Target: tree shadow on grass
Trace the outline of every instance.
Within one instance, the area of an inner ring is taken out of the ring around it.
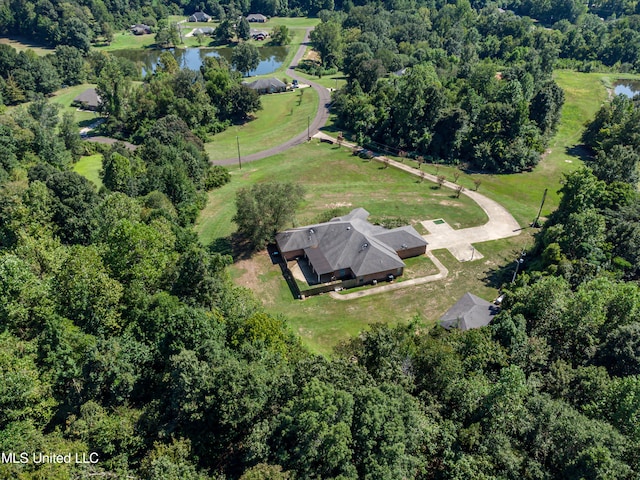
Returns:
[[[208,247],[212,253],[218,253],[224,255],[230,255],[233,259],[234,263],[238,261],[250,259],[255,251],[252,244],[238,233],[235,233],[227,237],[219,238],[210,243]]]
[[[233,246],[231,242],[231,237],[226,237],[222,238],[219,238],[210,243],[208,247],[210,252],[219,254],[224,255],[229,255],[233,256]]]
[[[504,285],[511,282],[514,278],[514,274],[517,268],[518,276],[528,268],[535,269],[534,262],[532,264],[530,257],[524,257],[518,248],[511,252],[513,260],[503,265],[498,266],[486,272],[483,280],[486,285],[495,288],[500,288]],[[520,260],[519,266],[515,264],[518,260]]]
[[[85,119],[78,122],[78,126],[81,128],[88,127],[97,122],[101,117],[95,117],[93,118]],[[99,128],[100,125],[97,126],[96,129]]]
[[[509,264],[497,267],[487,271],[483,279],[484,284],[492,288],[499,289],[505,284],[512,280],[515,269],[515,262]]]
[[[593,159],[593,154],[591,150],[587,146],[583,144],[578,144],[569,147],[569,146],[565,148],[566,154],[578,158],[584,162],[588,162],[588,161]]]

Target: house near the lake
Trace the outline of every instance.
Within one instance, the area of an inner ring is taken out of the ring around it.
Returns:
[[[208,22],[212,20],[212,17],[207,14],[203,12],[195,12],[195,13],[191,15],[188,19],[189,22]]]
[[[246,18],[248,22],[264,23],[267,21],[267,17],[265,15],[259,14],[249,14]]]
[[[248,82],[242,83],[247,87],[258,92],[259,94],[274,93],[282,92],[286,91],[287,87],[285,83],[274,77],[266,78],[258,79],[252,82]]]

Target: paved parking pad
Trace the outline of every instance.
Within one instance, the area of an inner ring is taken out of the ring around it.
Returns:
[[[483,256],[470,242],[471,238],[477,237],[477,231],[475,236],[470,234],[469,230],[475,230],[476,227],[467,229],[455,230],[442,219],[422,221],[421,224],[431,233],[422,237],[428,242],[427,247],[429,250],[448,249],[457,260],[461,262],[475,260],[483,258]]]

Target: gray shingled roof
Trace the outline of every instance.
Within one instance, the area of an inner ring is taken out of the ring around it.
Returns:
[[[191,22],[206,22],[210,21],[212,17],[207,14],[203,12],[194,12],[189,18],[190,23]]]
[[[469,329],[482,327],[488,325],[498,311],[500,309],[487,301],[468,292],[440,318],[440,325],[446,329],[457,328],[464,331]]]
[[[375,237],[393,248],[396,252],[402,250],[411,249],[425,244],[425,242],[421,235],[411,226],[404,226],[375,234]]]
[[[398,256],[394,247],[382,239],[386,237],[396,242],[410,239],[413,247],[427,244],[412,227],[401,227],[400,229],[388,230],[382,227],[373,225],[366,220],[369,214],[365,209],[359,208],[342,217],[337,217],[328,222],[288,230],[276,235],[277,243],[284,253],[297,250],[304,250],[316,272],[322,274],[350,268],[356,277],[403,267],[404,263]]]
[[[97,93],[95,88],[89,88],[74,98],[73,103],[79,103],[83,104],[87,106],[96,108],[99,106],[101,99]]]
[[[274,77],[269,78],[261,78],[249,83],[245,83],[246,86],[252,89],[257,90],[272,89],[270,88],[277,89],[286,88],[285,83]]]
[[[200,27],[193,30],[193,35],[201,34],[206,35],[211,35],[214,33],[215,29],[212,27]]]
[[[256,20],[266,21],[267,19],[267,17],[261,14],[250,14],[245,18],[249,21]]]

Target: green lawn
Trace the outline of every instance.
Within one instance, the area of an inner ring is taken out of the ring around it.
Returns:
[[[285,153],[245,165],[242,170],[232,167],[232,181],[220,189],[210,192],[208,204],[199,217],[196,230],[204,244],[221,243],[237,229],[233,222],[235,193],[239,188],[265,181],[295,181],[304,185],[307,191],[295,222],[296,226],[312,223],[329,210],[341,207],[348,210],[360,206],[370,211],[373,220],[391,217],[412,222],[429,218],[443,218],[449,223],[459,228],[482,224],[488,220],[483,211],[466,197],[454,199],[451,191],[436,189],[428,182],[420,183],[416,178],[394,169],[383,169],[378,162],[366,162],[335,146],[313,141],[289,150]],[[251,287],[270,313],[285,314],[293,328],[314,352],[328,354],[336,344],[353,336],[373,322],[407,322],[417,314],[431,322],[454,302],[438,293],[434,298],[432,292],[442,288],[426,285],[350,301],[336,301],[325,295],[301,301],[294,300],[277,267],[272,265],[264,253],[258,253],[249,260],[239,261],[231,267],[231,275],[238,284]],[[522,244],[525,235],[514,239],[503,249],[483,249],[484,259],[466,264],[451,275],[465,277],[454,290],[461,295],[484,275],[487,268],[504,263],[503,256],[509,258]],[[408,272],[412,277],[428,275],[437,271],[427,258],[409,260]],[[495,289],[480,284],[474,291],[489,298],[495,294]],[[439,305],[434,313],[433,305]]]
[[[433,323],[465,293],[469,291],[489,301],[496,297],[495,281],[510,280],[512,261],[521,249],[533,240],[525,233],[517,237],[478,245],[485,258],[471,262],[460,263],[445,250],[434,251],[436,256],[451,272],[444,280],[352,300],[341,301],[332,298],[327,294],[311,297],[303,301],[295,300],[283,279],[278,266],[272,265],[266,253],[256,254],[251,260],[238,262],[231,267],[232,276],[237,284],[251,288],[270,314],[283,314],[293,331],[299,335],[306,346],[314,353],[330,355],[335,346],[356,336],[373,323],[384,323],[390,325],[404,324],[417,317],[428,323]],[[507,265],[506,269],[501,270],[500,265]]]
[[[148,48],[155,46],[155,34],[139,35],[135,35],[127,30],[127,31],[115,33],[112,42],[108,45],[100,46],[95,48],[102,51],[110,51],[127,49]]]
[[[298,17],[272,17],[265,23],[252,23],[252,28],[260,29],[263,27],[272,28],[277,25],[284,25],[291,29],[304,29],[314,27],[320,23],[320,18]]]
[[[75,107],[70,106],[73,99],[88,88],[96,86],[93,84],[81,84],[56,91],[50,98],[50,102],[62,105],[60,116],[67,112],[73,113],[75,119],[79,128],[85,126],[99,118],[97,114],[93,112],[79,110]],[[7,113],[9,113],[19,106],[12,106],[7,108]],[[21,105],[29,105],[27,103]]]
[[[347,77],[345,77],[343,73],[339,72],[335,74],[331,75],[324,75],[319,78],[314,75],[309,75],[305,73],[298,70],[296,74],[302,77],[319,84],[327,88],[336,89],[342,88],[347,82]]]
[[[605,85],[610,84],[617,78],[640,78],[638,75],[618,75],[598,73],[581,73],[564,70],[554,72],[554,77],[565,93],[565,102],[557,133],[551,141],[548,149],[540,163],[530,172],[502,175],[462,173],[458,182],[468,189],[475,189],[474,179],[481,180],[479,191],[505,206],[523,227],[532,223],[538,211],[545,188],[549,190],[542,213],[543,218],[557,208],[559,201],[558,191],[563,174],[579,168],[583,163],[571,148],[581,143],[580,138],[586,122],[593,118],[602,103],[607,99],[608,95]],[[429,173],[445,175],[449,180],[453,180],[453,173],[459,170],[454,167],[428,165],[422,168]]]
[[[49,47],[43,44],[37,42],[32,39],[26,37],[11,35],[12,36],[0,38],[0,44],[4,44],[9,45],[19,52],[29,50],[31,50],[38,55],[42,56],[55,53],[55,49]]]
[[[317,93],[313,89],[308,88],[281,93],[261,96],[263,109],[257,112],[255,119],[244,124],[232,126],[226,130],[214,136],[212,141],[205,145],[206,150],[212,160],[218,160],[237,156],[237,146],[236,135],[239,141],[241,156],[268,149],[285,141],[304,131],[307,127],[307,121],[310,116],[312,120],[317,111],[318,103]]]
[[[235,212],[234,201],[236,189],[265,181],[291,181],[304,185],[307,192],[296,219],[296,224],[303,225],[317,221],[320,215],[332,209],[343,207],[348,211],[359,206],[366,208],[372,215],[373,221],[385,218],[398,218],[404,221],[411,222],[433,218],[443,218],[457,229],[481,224],[487,221],[486,213],[467,197],[453,198],[452,192],[446,189],[434,189],[430,182],[420,183],[416,178],[395,169],[382,169],[378,162],[366,162],[346,150],[315,141],[295,147],[279,155],[247,164],[240,170],[235,166],[231,169],[232,181],[220,189],[210,191],[208,203],[198,219],[196,230],[205,244],[230,235],[237,229],[231,219]]]
[[[81,157],[73,166],[73,170],[77,173],[83,176],[96,185],[97,190],[101,188],[103,184],[100,178],[99,172],[102,167],[102,154],[96,154],[94,155]]]

